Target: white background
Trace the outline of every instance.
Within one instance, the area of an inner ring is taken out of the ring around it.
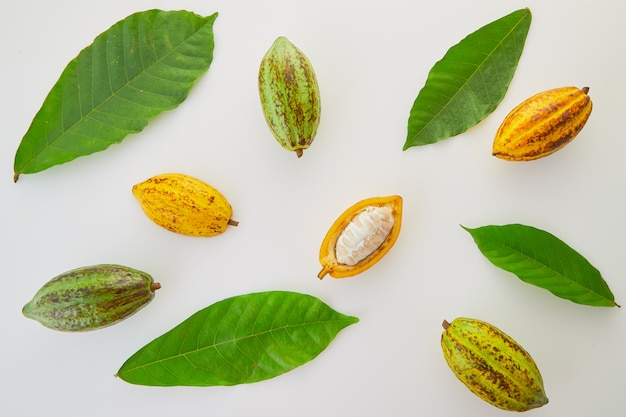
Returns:
[[[624,112],[624,51],[626,3],[612,0],[580,1],[402,1],[278,0],[152,1],[4,0],[0,8],[1,79],[0,206],[2,302],[0,306],[0,415],[14,417],[40,415],[159,416],[495,416],[506,414],[475,397],[456,379],[443,360],[439,343],[442,321],[465,315],[491,322],[516,339],[532,354],[542,371],[550,404],[530,412],[537,416],[613,416],[624,415],[626,316],[624,309],[581,306],[559,298],[489,264],[460,225],[475,227],[490,224],[522,223],[550,231],[576,249],[600,270],[620,303],[626,304],[626,228]],[[180,107],[157,116],[145,130],[104,151],[12,182],[14,153],[36,112],[67,63],[111,25],[135,12],[153,8],[186,9],[206,16],[216,12],[214,62]],[[315,360],[277,378],[249,385],[203,388],[156,388],[130,385],[113,376],[129,355],[198,310],[224,298],[261,290],[294,290],[317,296],[340,312],[359,317],[360,322],[345,329]],[[402,151],[409,111],[433,64],[453,45],[478,28],[523,6],[532,9],[533,20],[519,67],[502,104],[488,118],[462,135],[431,145]],[[106,329],[80,334],[57,333],[21,316],[21,308],[47,280],[71,268],[102,263],[118,263],[146,271],[163,285],[153,302],[128,320]],[[285,35],[312,60],[322,92],[322,120],[317,137],[301,159],[281,148],[270,134],[261,112],[256,83],[259,62],[276,37]],[[568,85],[589,86],[595,109],[582,133],[569,146],[544,160],[513,164],[490,156],[496,127],[515,105],[541,90]],[[403,227],[396,245],[383,260],[363,274],[346,280],[317,279],[319,246],[330,225],[346,208],[365,197],[399,194],[404,198]],[[166,171],[194,175],[219,189],[230,200],[240,226],[210,240],[178,236],[156,226],[145,217],[130,190],[134,184]]]

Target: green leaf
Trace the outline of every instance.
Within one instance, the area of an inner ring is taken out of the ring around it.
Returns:
[[[531,21],[531,13],[529,9],[520,9],[479,29],[448,50],[444,57],[433,66],[428,75],[427,80],[413,104],[408,121],[408,134],[403,150],[416,146],[430,144],[459,134],[477,124],[494,111],[503,98],[513,77],[522,53]]]
[[[132,14],[96,37],[93,43],[81,51],[66,67],[44,101],[19,146],[14,161],[15,181],[20,174],[37,172],[107,148],[112,144],[120,142],[126,135],[142,131],[150,119],[164,110],[173,109],[183,102],[198,77],[207,71],[212,60],[214,40],[212,27],[218,13],[204,17],[185,11],[151,10]]]
[[[200,386],[231,385],[255,382],[272,378],[291,370],[313,359],[324,350],[340,330],[358,321],[358,319],[340,314],[313,296],[283,291],[271,291],[232,297],[216,303],[196,313],[171,330],[144,346],[124,363],[117,374],[121,379],[134,384],[158,386]]]
[[[489,261],[498,267],[513,273],[525,282],[545,289],[557,296],[580,304],[612,307],[616,305],[613,294],[597,269],[588,262],[584,257],[558,238],[548,232],[528,226],[517,224],[500,226],[488,226],[472,229],[461,226],[471,234],[479,249]]]

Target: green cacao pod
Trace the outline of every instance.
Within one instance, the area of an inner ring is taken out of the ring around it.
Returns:
[[[303,150],[308,148],[315,138],[320,121],[321,105],[319,88],[312,64],[303,52],[294,45],[285,37],[278,37],[262,59],[258,76],[258,85],[262,108],[267,124],[275,138],[284,149],[295,152],[298,157],[302,156]]]
[[[444,331],[440,340],[445,360],[458,379],[462,382],[476,395],[485,401],[501,409],[512,411],[525,411],[545,405],[548,401],[543,385],[543,379],[533,358],[513,339],[491,324],[471,318],[458,318],[450,323],[443,321]]]
[[[46,283],[24,307],[22,311],[25,316],[34,320],[51,329],[70,332],[92,330],[112,325],[130,316],[149,303],[154,297],[154,291],[160,287],[160,283],[155,283],[150,275],[140,271],[120,265],[103,264],[74,269],[57,276]]]

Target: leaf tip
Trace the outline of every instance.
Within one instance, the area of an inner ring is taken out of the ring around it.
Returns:
[[[18,172],[14,172],[13,179],[13,181],[15,184],[18,180],[20,175]]]
[[[358,318],[359,317],[346,315],[344,318],[347,324],[343,327],[347,327],[350,326],[359,322],[361,320]]]

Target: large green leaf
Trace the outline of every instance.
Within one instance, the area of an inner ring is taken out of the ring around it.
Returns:
[[[409,118],[407,138],[403,150],[416,146],[430,144],[460,134],[481,121],[491,113],[503,99],[517,67],[531,23],[531,13],[529,9],[520,9],[479,29],[448,50],[444,57],[433,66],[428,75],[425,85],[420,91],[412,107]]]
[[[85,155],[104,150],[112,144],[120,142],[127,134],[142,131],[149,119],[163,111],[174,108],[184,101],[193,85],[200,75],[207,71],[212,60],[214,40],[212,27],[218,13],[205,17],[186,11],[150,10],[132,14],[96,37],[93,43],[81,51],[66,67],[46,98],[21,142],[17,151],[14,165],[15,181],[20,174],[38,172]]]
[[[196,313],[171,330],[144,346],[126,361],[117,373],[121,379],[134,384],[158,386],[198,386],[231,385],[261,381],[280,375],[313,359],[325,349],[340,330],[358,321],[358,319],[340,314],[318,299],[309,295],[283,291],[271,291],[237,296],[220,301]]]
[[[616,305],[613,294],[597,269],[587,261],[584,257],[561,240],[548,232],[533,227],[517,224],[499,226],[485,226],[473,229],[462,227],[472,235],[478,247],[488,260],[498,267],[513,273],[525,282],[548,290],[559,297],[581,304],[612,307]]]

